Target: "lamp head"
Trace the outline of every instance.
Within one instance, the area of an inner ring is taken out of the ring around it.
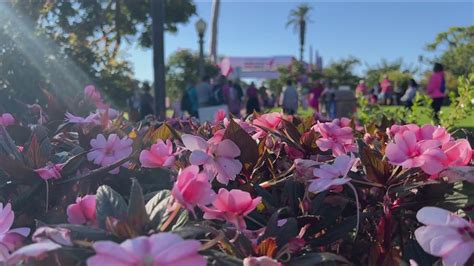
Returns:
[[[201,17],[195,24],[196,31],[198,32],[199,36],[203,36],[205,31],[206,31],[207,24],[206,23]]]

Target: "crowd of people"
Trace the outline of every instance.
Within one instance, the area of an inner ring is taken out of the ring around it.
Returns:
[[[432,100],[432,108],[434,112],[435,121],[439,119],[439,114],[445,97],[446,85],[444,70],[443,64],[438,63],[434,63],[433,71],[428,81],[426,89],[420,88],[414,78],[410,79],[406,87],[404,88],[392,82],[387,75],[384,75],[382,81],[369,90],[366,85],[365,81],[361,79],[355,90],[358,97],[366,97],[369,101],[369,103],[374,104],[376,103],[384,105],[402,105],[408,108],[411,108],[415,99],[417,91],[426,93]]]
[[[175,117],[181,117],[186,113],[190,116],[199,118],[199,108],[226,105],[228,112],[237,117],[267,110],[280,106],[285,114],[292,115],[297,114],[299,106],[305,110],[311,107],[317,113],[331,119],[337,118],[337,106],[336,95],[338,90],[331,80],[308,82],[295,84],[294,80],[288,79],[279,96],[275,94],[275,90],[269,90],[263,83],[258,89],[254,82],[246,84],[237,79],[233,80],[227,79],[224,75],[212,80],[208,76],[204,76],[198,83],[188,81],[180,101],[171,104]],[[355,97],[366,97],[370,104],[395,105],[402,105],[408,108],[412,106],[418,91],[423,91],[432,98],[432,106],[436,121],[445,97],[446,84],[443,65],[436,63],[433,69],[433,73],[429,78],[426,90],[421,89],[415,79],[410,79],[406,87],[402,87],[390,80],[388,76],[384,75],[382,81],[369,88],[366,84],[365,80],[361,80],[355,89]],[[128,102],[130,110],[129,115],[130,119],[137,121],[153,113],[153,98],[150,93],[150,84],[144,82],[140,91],[136,90]]]
[[[305,110],[311,107],[316,113],[321,111],[329,117],[336,118],[334,98],[336,89],[330,80],[324,82],[316,81],[303,84],[301,83],[295,84],[295,81],[290,79],[286,81],[286,85],[281,88],[281,93],[276,96],[275,91],[267,88],[263,82],[259,88],[254,82],[246,84],[238,80],[230,80],[223,75],[212,81],[208,76],[204,76],[201,81],[196,84],[188,82],[179,104],[173,106],[174,116],[181,116],[186,113],[191,116],[199,118],[199,108],[226,105],[228,110],[233,116],[238,117],[251,114],[254,112],[262,112],[277,107],[281,107],[284,113],[289,115],[293,115],[297,113],[300,106]]]
[[[239,118],[242,114],[242,110],[245,106],[246,114],[250,114],[255,111],[260,112],[265,108],[269,108],[274,106],[274,97],[264,85],[258,89],[253,81],[247,87],[239,80],[231,80],[223,76],[218,77],[214,82],[208,76],[204,76],[200,82],[196,84],[189,82],[188,83],[181,99],[180,110],[174,110],[175,116],[179,116],[183,112],[187,112],[190,116],[199,117],[199,108],[212,106],[227,105],[228,112]]]
[[[138,121],[145,118],[146,116],[154,113],[154,97],[150,94],[151,88],[150,84],[147,82],[143,82],[141,88],[138,88],[133,91],[133,94],[127,101],[129,112],[128,114],[131,121]]]

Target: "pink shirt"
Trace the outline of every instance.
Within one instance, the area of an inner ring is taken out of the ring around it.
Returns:
[[[392,85],[390,80],[386,79],[384,79],[381,83],[381,92],[384,93],[391,93],[392,91]]]
[[[442,71],[438,72],[434,72],[430,77],[427,87],[427,91],[428,95],[432,98],[441,98],[445,96],[444,92],[441,89],[443,85],[444,79],[444,73],[445,72]]]
[[[356,92],[361,94],[365,94],[367,90],[366,86],[364,85],[366,84],[358,84],[356,88]]]

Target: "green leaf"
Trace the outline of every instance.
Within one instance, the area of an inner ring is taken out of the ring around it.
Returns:
[[[286,136],[291,139],[294,143],[299,143],[301,136],[301,135],[297,128],[294,124],[290,122],[283,119],[282,121],[283,125],[283,132],[285,132]]]
[[[142,189],[140,185],[136,179],[132,179],[132,183],[129,202],[127,215],[128,223],[137,231],[141,231],[144,227],[149,221],[147,213],[145,207],[144,198]]]
[[[336,225],[333,229],[329,229],[327,234],[310,241],[309,242],[313,247],[322,246],[332,243],[348,235],[356,226],[357,220],[357,215],[346,218],[341,224]],[[363,213],[359,216],[361,220],[365,219],[368,215],[367,213]]]
[[[408,262],[411,258],[412,259],[418,263],[418,265],[433,265],[433,264],[437,259],[437,258],[426,253],[421,247],[415,239],[409,239],[404,247],[403,253],[402,251],[404,261]]]
[[[194,225],[190,225],[184,226],[174,231],[174,233],[178,234],[180,236],[184,239],[195,239],[204,238],[206,234],[213,233],[215,229],[210,229],[210,228],[204,225],[198,224]]]
[[[467,182],[455,182],[452,190],[445,194],[445,199],[436,205],[454,212],[465,207],[474,205],[474,184]]]
[[[96,214],[98,223],[100,228],[105,229],[105,222],[107,217],[113,217],[120,220],[125,220],[126,218],[128,208],[126,203],[120,194],[108,186],[104,185],[98,188],[96,195]]]
[[[156,193],[155,196],[150,199],[145,206],[146,212],[148,216],[149,222],[147,228],[158,230],[168,219],[173,211],[168,212],[167,210],[171,194],[170,190],[163,190]],[[189,218],[189,212],[183,208],[181,208],[176,216],[166,229],[175,230],[184,226],[188,222]]]
[[[88,151],[83,151],[76,155],[75,155],[67,160],[64,164],[63,168],[62,168],[61,172],[63,176],[67,176],[75,173],[80,166],[84,161],[86,159],[84,159]]]
[[[203,255],[207,256],[208,260],[208,264],[206,265],[216,265],[237,266],[242,266],[243,261],[235,257],[215,250],[207,250],[200,253],[204,254]]]
[[[171,193],[169,190],[162,190],[158,192],[146,203],[145,207],[148,218],[150,222],[149,225],[150,228],[159,228],[160,223],[161,224],[164,217],[163,217],[166,211],[170,197]]]
[[[258,196],[261,196],[263,200],[266,205],[269,204],[272,206],[276,206],[277,203],[273,196],[265,189],[260,186],[261,185],[255,184],[254,183],[253,187]]]
[[[14,160],[23,161],[23,157],[16,146],[14,142],[7,131],[3,125],[0,125],[0,154],[3,155],[11,157],[11,159],[16,159]]]
[[[304,254],[303,256],[297,257],[291,260],[287,265],[290,266],[304,266],[323,265],[326,263],[331,262],[335,262],[350,265],[352,264],[343,257],[332,253],[324,252],[320,252],[322,253],[314,253]]]
[[[367,177],[370,181],[374,182],[385,185],[391,174],[390,164],[386,160],[382,160],[382,155],[376,150],[372,149],[368,146],[362,141],[358,140],[357,142],[359,147],[359,152],[361,161],[364,167]]]
[[[326,197],[328,193],[328,191],[324,191],[322,192],[317,194],[311,201],[311,213],[316,215],[317,213],[318,215],[321,208],[324,204],[324,202],[323,202]]]
[[[178,216],[179,217],[175,218],[175,221],[171,223],[171,229],[172,231],[176,230],[185,226],[189,220],[189,213],[187,210],[183,209],[181,209],[178,214]]]
[[[239,159],[243,166],[243,171],[245,175],[249,176],[252,172],[256,163],[257,163],[259,157],[259,153],[258,146],[254,139],[246,132],[232,119],[229,119],[230,122],[224,133],[224,139],[228,139],[233,141],[239,148],[241,152]]]
[[[113,236],[108,232],[104,230],[87,226],[82,225],[70,224],[60,224],[56,225],[49,225],[50,227],[63,228],[70,230],[71,234],[71,239],[74,240],[97,241],[104,240],[109,240],[113,238]]]
[[[264,233],[260,238],[261,240],[266,239],[270,237],[275,237],[276,239],[277,245],[280,249],[284,245],[289,242],[290,239],[297,236],[298,232],[298,228],[296,219],[292,217],[286,219],[286,223],[281,226],[278,226],[279,216],[283,210],[281,209],[274,213],[269,220]]]

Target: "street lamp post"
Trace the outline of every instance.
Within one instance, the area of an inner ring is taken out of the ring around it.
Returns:
[[[203,41],[205,31],[207,26],[206,22],[201,18],[196,22],[195,26],[199,39],[199,76],[201,79],[204,75],[204,47],[203,49],[204,43],[204,39]]]

